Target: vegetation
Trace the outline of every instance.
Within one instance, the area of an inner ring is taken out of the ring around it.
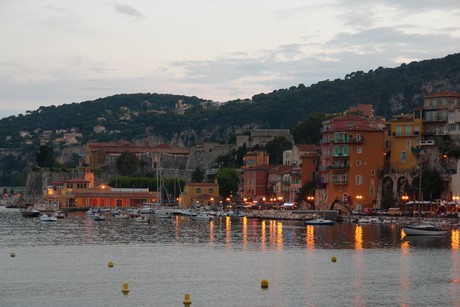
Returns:
[[[123,176],[131,176],[135,174],[137,170],[139,164],[139,160],[135,154],[131,152],[124,152],[117,158],[116,163],[116,167],[119,173]]]
[[[217,173],[216,176],[217,182],[219,186],[220,195],[224,197],[225,198],[233,196],[238,191],[239,177],[239,173],[237,169],[231,168],[220,168]]]

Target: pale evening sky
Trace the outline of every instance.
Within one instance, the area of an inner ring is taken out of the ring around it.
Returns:
[[[216,101],[250,98],[254,95],[301,84],[308,86],[321,80],[342,78],[348,73],[359,70],[367,71],[379,67],[397,67],[402,63],[442,57],[460,51],[460,0],[419,1],[385,0],[368,1],[356,0],[327,0],[323,1],[297,0],[276,1],[272,0],[137,0],[121,2],[109,0],[1,0],[0,5],[0,118],[51,105],[58,105],[95,99],[121,93],[159,93],[195,96]]]

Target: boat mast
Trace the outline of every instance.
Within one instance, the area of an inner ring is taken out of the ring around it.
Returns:
[[[419,145],[420,149],[419,154],[419,182],[418,186],[419,192],[418,215],[418,219],[420,222],[421,218],[421,207],[422,191],[422,153],[421,140],[421,136],[419,136]]]

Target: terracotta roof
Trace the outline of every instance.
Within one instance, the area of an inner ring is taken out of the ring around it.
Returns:
[[[300,158],[312,158],[319,157],[319,154],[317,153],[307,153],[303,154]]]
[[[294,167],[296,167],[297,166],[289,165],[279,165],[281,166],[277,166],[274,170],[274,172],[278,174],[282,174],[290,172]]]
[[[460,98],[460,93],[459,93],[452,91],[442,91],[440,92],[429,94],[423,97],[426,98],[443,97],[455,97]]]
[[[295,145],[299,150],[300,151],[317,151],[317,149],[316,145],[310,144],[295,144]]]

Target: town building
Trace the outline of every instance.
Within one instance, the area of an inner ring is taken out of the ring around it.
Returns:
[[[157,192],[151,192],[147,189],[133,188],[114,188],[104,184],[94,186],[94,174],[88,170],[84,173],[84,178],[77,178],[61,181],[63,182],[55,182],[48,186],[44,193],[43,197],[46,202],[56,204],[61,209],[86,209],[92,207],[116,207],[120,208],[133,207],[139,207],[144,203],[152,203],[157,202]]]
[[[180,194],[179,201],[179,207],[182,208],[196,207],[207,206],[215,207],[220,206],[222,202],[222,198],[219,194],[219,185],[216,183],[189,183],[184,187],[184,191]]]
[[[378,170],[383,167],[384,155],[384,124],[362,116],[345,114],[324,122],[321,131],[322,136],[321,146],[320,182],[315,194],[315,205],[319,208],[328,208],[335,203],[339,203],[349,208],[373,207],[377,204],[378,192]]]

